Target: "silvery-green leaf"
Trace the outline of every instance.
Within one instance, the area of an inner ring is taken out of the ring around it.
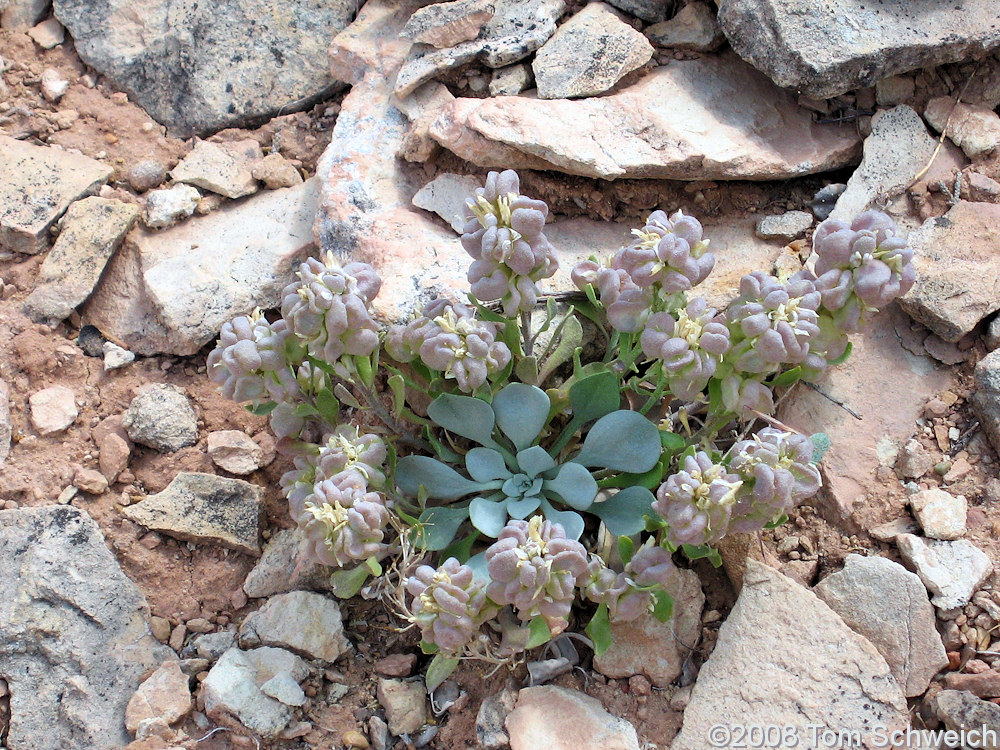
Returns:
[[[484,489],[484,483],[468,480],[446,464],[426,456],[406,456],[398,461],[396,468],[396,482],[402,493],[408,496],[416,497],[420,486],[424,486],[429,497],[440,499],[455,499]]]
[[[490,448],[476,447],[468,451],[465,458],[466,468],[469,474],[475,481],[486,482],[498,479],[505,479],[511,476],[511,472],[508,470],[502,455]]]
[[[475,580],[485,582],[491,581],[488,571],[488,567],[485,555],[485,549],[467,560],[465,564],[473,570]]]
[[[507,515],[512,518],[522,520],[532,513],[540,506],[541,500],[540,496],[533,496],[515,500],[508,500],[506,504]]]
[[[424,510],[418,519],[425,525],[419,538],[420,546],[427,550],[435,551],[443,549],[451,543],[459,527],[469,516],[469,508],[431,507]]]
[[[478,497],[472,500],[469,507],[470,519],[474,527],[487,536],[495,539],[506,524],[508,519],[507,505],[506,501],[495,502]]]
[[[640,486],[632,486],[622,490],[603,502],[593,504],[588,510],[603,521],[609,532],[616,536],[629,536],[642,531],[645,527],[644,515],[652,515],[651,506],[656,499],[649,490]]]
[[[556,462],[544,449],[539,446],[532,446],[532,447],[519,451],[516,457],[518,465],[521,471],[528,476],[533,478],[546,471],[550,470],[556,466]]]
[[[584,466],[592,466],[633,473],[643,473],[653,468],[662,452],[658,429],[652,422],[636,412],[625,410],[619,410],[600,418],[592,427],[586,437],[581,452],[570,460]]]
[[[574,418],[584,423],[604,416],[619,408],[621,397],[617,376],[612,371],[604,371],[585,377],[573,384],[569,391],[569,396],[572,404]]]
[[[598,485],[588,469],[577,463],[567,463],[561,466],[555,478],[543,482],[543,488],[548,492],[556,494],[564,503],[577,510],[585,510],[591,506],[598,492]]]
[[[547,422],[550,405],[549,398],[545,392],[534,386],[521,383],[511,383],[498,392],[494,398],[493,403],[497,426],[513,443],[518,450],[529,447],[536,439]]]
[[[490,405],[478,398],[448,394],[443,394],[432,402],[428,408],[428,415],[436,424],[457,435],[467,438],[485,446],[492,447],[496,445],[492,437],[495,420],[494,412]]]
[[[584,520],[579,514],[574,511],[558,511],[554,509],[549,502],[543,499],[541,505],[544,517],[551,522],[561,524],[568,539],[578,540],[584,531]]]

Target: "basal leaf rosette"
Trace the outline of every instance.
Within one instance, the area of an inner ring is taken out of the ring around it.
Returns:
[[[733,457],[729,467],[742,478],[743,482],[733,506],[729,529],[734,533],[754,531],[788,514],[803,501],[813,496],[823,484],[819,470],[813,461],[814,443],[806,436],[767,427],[755,434],[752,439],[739,442],[732,449]]]
[[[460,241],[473,260],[468,272],[472,294],[480,301],[500,300],[506,317],[511,318],[520,312],[531,312],[537,303],[538,291],[536,282],[554,275],[557,265],[553,249],[543,232],[548,211],[547,205],[542,201],[532,199],[519,194],[519,177],[512,169],[500,173],[490,171],[484,188],[478,188],[473,197],[467,200],[467,221]]]
[[[539,511],[547,519],[561,524],[570,538],[580,538],[585,522],[578,512],[590,509],[598,493],[598,484],[590,472],[591,467],[638,474],[651,469],[662,453],[657,427],[640,414],[625,409],[603,414],[588,430],[580,451],[562,463],[537,444],[549,421],[550,397],[538,387],[514,382],[501,389],[490,404],[478,398],[445,394],[433,401],[427,412],[433,422],[453,434],[479,444],[465,453],[462,472],[433,457],[413,455],[398,460],[395,477],[401,494],[417,498],[422,489],[428,499],[440,505],[425,512],[422,520],[435,515],[443,533],[443,516],[449,515],[449,532],[439,536],[433,532],[428,543],[430,549],[440,549],[449,544],[459,524],[468,518],[476,530],[495,539],[510,518],[521,520]],[[445,509],[440,503],[452,503]]]
[[[292,334],[296,336],[312,357],[334,366],[344,355],[367,357],[379,346],[378,326],[370,315],[370,304],[380,289],[381,281],[374,269],[367,263],[353,262],[340,267],[329,252],[324,261],[309,257],[297,270],[298,281],[287,285],[282,294],[281,313]]]
[[[730,525],[730,516],[742,483],[740,476],[729,472],[725,466],[715,462],[704,450],[684,458],[681,470],[672,475],[658,488],[652,508],[670,524],[665,535],[674,546],[686,544],[697,546],[716,543],[728,532]]]
[[[420,629],[423,642],[437,647],[444,656],[459,656],[475,638],[482,624],[495,616],[498,608],[486,597],[485,582],[476,579],[473,569],[454,558],[449,558],[436,569],[428,565],[421,565],[405,581],[405,589],[413,598],[410,607],[411,619]]]
[[[567,537],[561,525],[545,521],[539,516],[533,516],[530,521],[512,520],[500,531],[496,542],[486,550],[485,556],[491,581],[486,588],[487,596],[499,605],[513,605],[520,620],[527,622],[538,616],[543,616],[553,636],[561,632],[567,627],[578,580],[586,574],[588,565],[587,552],[581,543]]]
[[[427,304],[422,313],[406,326],[398,325],[390,327],[385,340],[386,351],[399,362],[410,362],[418,357],[428,367],[455,381],[461,391],[468,393],[483,385],[490,376],[502,370],[511,359],[511,352],[505,343],[498,340],[498,324],[478,319],[470,306],[439,297]]]

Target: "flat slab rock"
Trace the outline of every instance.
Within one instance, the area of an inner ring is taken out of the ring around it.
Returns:
[[[9,683],[11,715],[7,746],[13,750],[117,750],[131,741],[125,729],[125,710],[144,672],[158,665],[170,651],[156,642],[146,626],[149,614],[144,598],[123,572],[107,547],[97,523],[85,512],[69,505],[0,511],[0,616],[0,674]]]
[[[234,728],[244,727],[265,737],[273,738],[286,726],[293,716],[290,708],[265,694],[259,688],[259,675],[248,653],[234,647],[224,653],[213,667],[202,684],[201,697],[204,702],[206,714],[215,721]]]
[[[129,0],[110,0],[96,4],[88,0],[54,0],[54,15],[70,31],[81,58],[127,93],[155,119],[169,127],[177,136],[184,137],[275,115],[280,110],[300,108],[334,90],[336,83],[326,67],[326,47],[331,36],[347,26],[356,10],[355,0],[335,0],[319,3],[312,0],[288,0],[278,13],[267,0],[236,0],[227,5],[225,23],[221,23],[213,3],[154,1],[144,3],[138,14]]]
[[[470,100],[458,99],[446,106],[429,131],[440,144],[462,158],[484,167],[516,167],[508,158],[511,149],[546,165],[544,169],[597,178],[732,179],[778,179],[830,170],[855,163],[860,155],[860,139],[853,130],[815,123],[807,111],[799,107],[793,94],[778,89],[771,81],[729,52],[663,66],[614,94],[590,99],[542,101],[525,96]],[[724,110],[718,107],[719,100],[728,102]]]
[[[25,301],[23,310],[36,322],[56,322],[64,319],[91,294],[110,258],[139,215],[139,207],[117,200],[90,197],[74,202],[68,209],[63,219],[60,234],[41,266],[35,288]]]
[[[4,167],[4,176],[0,183],[0,250],[36,254],[48,246],[48,230],[74,200],[92,193],[110,177],[113,171],[110,166],[81,155],[71,153],[52,147],[35,145],[0,135],[0,162]]]
[[[846,621],[851,628],[871,641],[886,660],[893,675],[908,698],[922,695],[927,689],[932,678],[949,663],[940,636],[936,630],[934,610],[920,579],[897,563],[885,558],[848,554],[844,568],[822,580],[814,589],[815,593]]]
[[[258,306],[265,309],[277,306],[282,288],[294,278],[294,269],[314,247],[312,224],[316,211],[318,181],[311,179],[298,186],[261,193],[160,232],[133,230],[111,263],[97,288],[82,310],[83,319],[140,356],[165,353],[190,356],[215,337],[223,324],[235,316],[249,312]]]
[[[264,493],[261,487],[244,481],[195,472],[182,472],[161,492],[147,497],[138,504],[128,506],[122,511],[125,516],[148,528],[185,541],[214,543],[252,555],[260,555],[259,541],[261,505]]]
[[[540,686],[522,689],[518,694],[516,706],[507,716],[505,724],[510,740],[510,750],[534,750],[539,747],[548,750],[640,750],[635,728],[627,721],[608,713],[597,699],[577,691],[555,686]]]
[[[973,595],[994,570],[990,559],[984,552],[967,540],[947,541],[929,540],[909,534],[901,534],[896,537],[895,542],[905,562],[913,568],[932,596],[931,602],[941,610],[951,610],[963,607],[971,601]]]
[[[872,733],[876,728],[903,729],[909,725],[906,700],[883,658],[871,643],[850,629],[839,616],[811,592],[766,565],[748,559],[742,591],[730,615],[721,628],[716,648],[702,668],[684,715],[684,724],[670,750],[704,750],[716,724],[773,725],[794,727],[801,747],[822,747],[817,743],[810,743],[811,731],[852,729],[861,732],[864,748],[874,748]]]
[[[970,399],[973,409],[995,450],[1000,450],[1000,350],[996,350],[988,355],[977,364],[975,371],[976,388]]]
[[[1000,45],[1000,26],[996,22],[996,7],[993,0],[971,0],[961,3],[924,5],[905,2],[873,3],[862,0],[830,0],[820,5],[811,0],[720,0],[719,21],[735,52],[771,77],[780,86],[796,90],[815,98],[829,98],[856,88],[872,86],[880,79],[910,70],[979,57]]]
[[[955,342],[974,329],[982,319],[1000,308],[1000,259],[995,251],[1000,241],[1000,204],[978,203],[960,201],[943,216],[929,219],[918,229],[910,233],[909,241],[914,250],[914,263],[917,273],[917,281],[900,303],[909,315],[925,325],[947,342]]]
[[[289,649],[311,659],[319,659],[332,663],[351,646],[343,633],[341,615],[338,604],[332,599],[317,593],[300,591],[273,596],[258,610],[247,617],[239,631],[240,645],[249,646],[263,645]]]
[[[303,535],[298,528],[280,530],[272,536],[265,547],[260,559],[247,576],[242,589],[249,598],[261,598],[276,594],[302,589],[317,590],[331,590],[330,569],[316,562],[303,552]]]
[[[930,357],[913,355],[903,347],[896,332],[899,326],[909,326],[910,320],[894,304],[875,317],[869,330],[852,337],[853,348],[850,358],[843,364],[830,369],[816,382],[824,391],[843,401],[862,416],[860,420],[814,390],[803,389],[778,409],[778,419],[806,434],[825,432],[831,437],[831,446],[821,465],[824,484],[818,496],[817,507],[828,519],[857,531],[865,522],[854,517],[863,497],[881,483],[877,476],[879,467],[891,465],[895,457],[885,451],[886,446],[898,446],[912,436],[914,422],[922,413],[927,400],[952,385],[954,376],[950,368],[939,367]],[[892,373],[893,388],[885,388],[887,371]]]

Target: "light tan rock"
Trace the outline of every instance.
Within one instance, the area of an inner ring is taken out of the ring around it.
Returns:
[[[56,18],[49,18],[34,26],[28,33],[35,42],[44,49],[51,49],[63,43],[65,36],[65,29]]]
[[[417,10],[410,18],[402,30],[401,35],[418,43],[431,45],[437,48],[452,47],[462,42],[472,40],[478,36],[483,25],[494,16],[494,6],[492,0],[454,0],[450,2],[436,3]]]
[[[77,201],[70,206],[63,219],[59,236],[41,266],[34,290],[24,302],[25,312],[36,322],[51,322],[63,320],[91,294],[109,260],[139,215],[139,207],[121,201],[92,197]]]
[[[611,623],[612,644],[606,652],[594,658],[594,668],[603,675],[613,678],[626,678],[635,675],[644,675],[657,687],[667,687],[680,675],[685,661],[699,642],[701,634],[701,614],[705,600],[697,574],[689,570],[678,570],[678,575],[667,592],[674,598],[674,617],[664,624],[648,613],[634,621]]]
[[[919,578],[896,563],[884,558],[848,554],[844,569],[824,578],[813,591],[854,630],[871,641],[886,660],[891,671],[907,697],[921,696],[927,689],[932,678],[949,663],[940,636],[936,630],[934,610]]]
[[[608,713],[597,699],[577,691],[555,686],[540,686],[522,689],[518,694],[516,706],[507,716],[505,726],[510,738],[510,750],[534,750],[539,747],[548,750],[640,750],[636,730],[628,721]]]
[[[385,710],[389,729],[393,735],[410,734],[417,732],[427,720],[426,691],[421,682],[406,682],[402,680],[379,678],[377,688],[377,695],[379,702]]]
[[[108,481],[101,472],[92,469],[80,468],[74,473],[73,486],[86,493],[97,495],[101,494],[108,489]]]
[[[539,96],[543,99],[578,98],[598,95],[608,90],[626,75],[639,68],[652,58],[653,48],[642,34],[623,21],[617,12],[603,2],[591,2],[561,25],[556,32],[536,53],[532,66]]]
[[[936,487],[916,492],[909,499],[911,507],[926,536],[930,538],[944,540],[954,540],[963,537],[966,532],[967,501],[963,495],[953,495]]]
[[[66,210],[73,201],[85,195],[94,193],[112,174],[111,167],[84,156],[63,151],[54,147],[40,146],[0,135],[0,164],[4,165],[5,176],[0,182],[0,249],[32,254],[42,251],[48,243],[47,230]]]
[[[252,174],[253,163],[264,158],[258,143],[252,140],[222,144],[198,140],[194,148],[170,173],[174,181],[193,185],[229,198],[238,198],[257,192],[257,184]]]
[[[645,30],[645,34],[654,42],[661,46],[705,52],[713,51],[725,42],[725,36],[717,23],[715,9],[706,2],[697,1],[686,4],[673,18],[653,25]]]
[[[229,473],[240,475],[250,474],[260,468],[263,456],[262,448],[242,431],[234,430],[210,432],[207,439],[207,452],[215,464]]]
[[[136,733],[141,721],[154,718],[162,718],[169,726],[188,714],[193,706],[187,677],[181,670],[178,661],[166,661],[149,678],[142,683],[127,705],[125,719],[126,726],[130,732]]]
[[[127,468],[130,457],[130,447],[127,441],[121,435],[110,433],[98,440],[99,458],[99,465],[101,472],[109,483],[113,484],[121,473]]]
[[[719,734],[708,734],[716,724],[792,726],[807,748],[810,725],[818,731],[881,726],[890,731],[909,727],[906,699],[883,658],[871,643],[848,627],[841,618],[814,594],[769,567],[751,560],[748,564],[740,597],[720,631],[715,649],[702,668],[685,712],[683,728],[671,746],[672,750],[705,750],[708,738],[722,739]],[[862,731],[862,748],[874,748],[871,735]]]
[[[302,176],[296,167],[283,157],[280,153],[272,152],[252,166],[252,177],[264,183],[265,187],[269,189],[275,189],[294,186],[303,182]]]
[[[465,217],[466,207],[465,202],[481,184],[481,180],[475,177],[443,173],[420,189],[412,198],[413,205],[436,214],[450,225],[457,233],[461,233],[466,222]]]
[[[311,659],[320,659],[332,663],[351,646],[344,635],[339,605],[332,599],[314,592],[298,591],[272,596],[263,607],[246,618],[239,631],[240,643],[245,646],[265,645],[289,649]]]
[[[917,282],[899,302],[909,315],[925,325],[945,341],[956,342],[976,327],[983,318],[1000,308],[1000,264],[996,252],[1000,237],[1000,205],[959,201],[944,217],[928,219],[920,228],[911,232],[908,239],[913,248]]]
[[[923,116],[936,132],[941,132],[948,122],[948,137],[965,152],[970,159],[976,159],[1000,146],[1000,117],[988,106],[960,103],[950,97],[936,97],[928,102]]]
[[[29,398],[30,414],[31,423],[40,435],[45,436],[55,434],[63,431],[73,424],[78,415],[74,391],[64,386],[53,386],[33,393]]]
[[[481,100],[458,99],[447,107],[431,129],[432,137],[460,157],[483,167],[521,168],[512,161],[512,150],[526,155],[515,161],[542,160],[551,170],[606,179],[629,177],[680,179],[774,179],[818,172],[855,162],[861,149],[857,133],[814,123],[808,112],[800,109],[793,95],[784,91],[730,53],[693,60],[672,62],[616,93],[591,99],[540,101],[525,97],[503,97]],[[727,112],[740,115],[720,117],[710,102],[728,101]]]

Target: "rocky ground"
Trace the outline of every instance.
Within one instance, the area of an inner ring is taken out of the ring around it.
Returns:
[[[615,0],[612,5],[544,0],[467,0],[435,5],[412,0],[237,2],[225,12],[151,1],[140,18],[121,2],[0,0],[0,571],[0,746],[15,750],[172,747],[707,748],[713,723],[776,725],[863,732],[863,746],[878,747],[873,728],[1000,728],[1000,463],[1000,322],[1000,116],[1000,38],[988,0],[938,10],[866,9],[853,2]],[[321,250],[373,263],[386,279],[378,310],[386,320],[402,318],[430,294],[462,285],[466,260],[453,227],[463,198],[492,167],[521,169],[523,191],[549,202],[555,219],[547,229],[563,265],[551,291],[567,290],[574,260],[616,248],[652,208],[682,209],[702,219],[719,259],[709,296],[724,304],[742,273],[764,267],[791,274],[808,258],[811,229],[827,215],[848,219],[871,205],[884,208],[909,230],[921,277],[912,291],[855,341],[853,357],[813,389],[801,385],[785,396],[777,417],[798,430],[831,434],[822,493],[779,529],[726,542],[723,570],[699,563],[679,582],[671,628],[643,621],[619,628],[613,649],[596,660],[588,651],[535,654],[512,670],[469,662],[430,697],[422,687],[426,658],[383,598],[335,600],[323,570],[302,559],[277,483],[289,462],[276,454],[265,421],[222,399],[205,376],[205,354],[223,322],[256,306],[271,308],[300,260]],[[832,746],[802,731],[799,747]]]

